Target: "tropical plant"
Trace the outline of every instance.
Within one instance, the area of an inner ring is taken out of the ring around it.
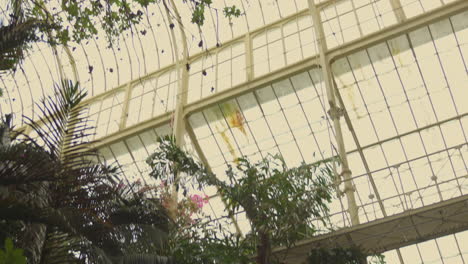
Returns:
[[[46,30],[49,28],[45,22],[36,18],[28,17],[20,0],[10,0],[7,12],[8,16],[4,14],[4,15],[0,17],[0,73],[3,71],[14,70],[24,57],[24,52],[27,48],[28,44],[41,40],[36,34],[36,30]]]
[[[204,224],[194,225],[197,230],[185,235],[192,239],[184,243],[197,253],[192,254],[212,260],[205,263],[219,263],[219,257],[223,255],[223,263],[247,263],[251,261],[250,256],[256,255],[256,263],[269,264],[274,262],[271,251],[272,247],[281,246],[291,247],[296,241],[314,234],[317,229],[311,219],[321,219],[326,226],[327,222],[328,204],[331,199],[331,188],[332,172],[327,163],[318,163],[310,165],[304,164],[296,168],[287,168],[283,159],[279,156],[270,156],[256,163],[251,163],[247,158],[238,158],[236,167],[231,167],[226,171],[227,181],[221,181],[197,162],[186,152],[177,147],[172,137],[160,138],[159,150],[148,158],[147,163],[152,167],[151,176],[175,184],[177,189],[182,188],[184,194],[188,186],[200,189],[209,186],[215,186],[227,206],[228,214],[232,216],[239,211],[244,211],[251,225],[251,231],[244,239],[235,234],[227,232],[221,225],[217,226],[208,219],[199,221]],[[229,254],[221,254],[217,248]],[[219,232],[217,236],[212,232]]]
[[[22,249],[14,248],[13,242],[10,238],[6,238],[5,241],[4,246],[5,244],[5,250],[0,249],[0,264],[26,264],[26,258],[23,254],[23,250]]]
[[[291,247],[299,240],[316,234],[317,228],[311,220],[319,219],[325,227],[332,229],[328,217],[328,205],[331,200],[333,174],[328,160],[311,164],[302,164],[295,168],[287,168],[283,159],[279,156],[268,156],[256,163],[252,163],[246,158],[239,158],[235,167],[228,167],[225,181],[220,180],[187,152],[178,147],[173,137],[168,136],[158,138],[157,151],[148,157],[147,162],[151,169],[150,176],[162,181],[162,185],[166,187],[165,201],[166,207],[174,196],[170,196],[168,185],[174,185],[176,190],[180,190],[183,196],[194,197],[189,195],[191,190],[201,190],[209,186],[217,187],[218,193],[224,201],[229,216],[244,211],[250,223],[251,231],[243,237],[229,229],[229,217],[214,220],[198,212],[198,218],[191,221],[191,224],[171,225],[168,254],[172,255],[178,264],[209,263],[237,264],[258,263],[266,264],[281,263],[282,259],[272,254],[272,248],[280,246]],[[364,251],[358,248],[347,249],[343,248],[319,248],[311,251],[307,259],[308,263],[347,264],[358,264],[365,263],[367,255]],[[371,255],[371,263],[385,264],[383,255]],[[180,209],[185,200],[179,200],[177,214],[184,214]],[[195,200],[201,202],[201,198]]]
[[[309,264],[367,264],[367,258],[369,257],[372,264],[385,264],[385,257],[380,254],[376,254],[368,256],[368,254],[365,254],[363,250],[357,247],[345,248],[317,248],[310,251],[307,259]]]
[[[10,236],[24,252],[30,263],[171,263],[172,259],[159,255],[165,243],[168,226],[168,218],[158,198],[148,197],[142,187],[134,184],[123,184],[119,178],[120,174],[117,168],[99,163],[97,153],[89,148],[90,144],[87,140],[89,128],[86,124],[86,107],[81,103],[86,94],[78,85],[68,81],[64,81],[55,88],[55,95],[44,100],[39,106],[42,118],[38,121],[26,118],[37,137],[31,138],[25,135],[13,141],[8,140],[11,129],[7,124],[1,126],[2,142],[0,149],[0,242]]]
[[[306,237],[314,235],[317,230],[311,219],[318,219],[327,226],[328,204],[332,199],[331,190],[332,171],[327,164],[316,163],[311,165],[303,164],[295,168],[288,168],[282,158],[276,155],[267,157],[256,163],[251,163],[247,158],[239,158],[236,167],[229,166],[226,172],[227,181],[221,181],[212,175],[206,174],[202,181],[217,187],[222,198],[226,202],[227,208],[232,214],[241,210],[245,212],[251,226],[250,236],[252,236],[256,250],[256,263],[263,264],[268,264],[281,261],[274,259],[271,251],[273,247],[283,246],[290,247],[297,241]]]
[[[251,256],[255,252],[251,245],[250,241],[243,238],[229,229],[230,224],[227,219],[221,219],[214,221],[214,219],[204,216],[189,227],[173,231],[170,241],[171,253],[177,264],[193,264],[198,263],[213,264],[217,263],[230,264],[242,264],[253,263]]]
[[[171,223],[167,254],[173,256],[177,264],[212,263],[221,263],[225,264],[250,263],[250,257],[254,251],[246,240],[228,230],[229,225],[225,220],[215,221],[203,214],[201,209],[207,202],[208,197],[190,193],[202,189],[207,185],[197,180],[209,173],[203,165],[193,159],[191,155],[177,146],[172,136],[157,138],[159,145],[157,150],[149,156],[146,162],[151,167],[150,176],[161,181],[160,186],[164,186],[161,197],[165,197],[164,203],[168,209],[172,211],[173,222]],[[175,190],[182,195],[175,202],[173,192]]]

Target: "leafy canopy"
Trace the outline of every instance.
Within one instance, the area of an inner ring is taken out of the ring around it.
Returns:
[[[357,247],[353,247],[351,248],[318,248],[311,250],[307,259],[309,264],[362,264],[364,260],[366,260],[367,256],[362,250]],[[370,264],[386,264],[384,255],[378,254],[370,256]]]
[[[65,0],[12,0],[22,4],[23,8],[28,10],[28,15],[33,18],[47,22],[52,28],[42,32],[53,41],[64,44],[70,41],[79,42],[90,38],[96,36],[100,29],[97,25],[101,27],[108,39],[109,44],[112,44],[119,36],[123,32],[127,30],[131,30],[133,26],[138,24],[148,15],[148,8],[152,5],[161,5],[173,14],[173,1],[159,0],[99,0],[87,1]],[[192,15],[191,22],[199,26],[203,26],[205,19],[205,11],[211,8],[212,0],[189,0],[183,2],[193,10]],[[223,14],[228,18],[241,16],[241,12],[235,5],[223,8]]]
[[[293,246],[296,241],[314,234],[318,228],[313,224],[312,219],[320,219],[327,224],[328,204],[331,200],[331,191],[332,171],[326,163],[319,163],[310,165],[304,164],[296,168],[288,168],[281,156],[269,156],[259,162],[253,163],[246,158],[239,158],[235,167],[230,166],[226,172],[225,181],[221,180],[202,165],[194,160],[189,153],[179,148],[172,137],[158,138],[159,149],[146,160],[151,167],[150,176],[168,183],[176,185],[177,189],[182,189],[184,196],[191,189],[203,189],[207,187],[216,187],[221,198],[225,202],[228,218],[215,220],[202,215],[199,219],[190,226],[173,230],[172,254],[179,263],[253,263],[251,256],[265,254],[271,259],[271,248],[278,246]],[[251,231],[243,237],[229,229],[229,219],[239,212],[245,212],[250,223]],[[271,262],[256,262],[260,263],[273,263]]]
[[[115,167],[100,163],[97,152],[89,148],[88,138],[90,128],[87,124],[86,107],[81,103],[86,94],[80,86],[69,81],[64,81],[57,86],[53,96],[45,99],[38,106],[42,117],[39,122],[29,119],[29,125],[38,137],[32,139],[27,136],[7,144],[0,144],[0,238],[11,237],[23,248],[30,263],[131,263],[132,259],[144,263],[169,263],[171,259],[159,255],[167,233],[168,218],[158,199],[148,198],[140,186],[123,184],[120,180],[120,171]]]
[[[314,234],[317,229],[311,221],[313,219],[320,219],[326,226],[327,222],[328,205],[332,197],[331,190],[332,171],[328,165],[319,163],[311,165],[303,164],[294,168],[288,168],[283,158],[277,155],[270,155],[256,163],[251,162],[246,158],[239,158],[236,167],[229,166],[226,172],[227,180],[221,181],[212,176],[201,180],[217,187],[221,196],[231,213],[241,210],[245,211],[252,227],[252,233],[256,235],[263,232],[267,232],[274,246],[291,246],[300,239]]]

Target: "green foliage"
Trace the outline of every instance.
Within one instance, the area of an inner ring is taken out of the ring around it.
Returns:
[[[97,25],[101,25],[110,43],[112,43],[114,38],[117,38],[121,32],[131,28],[132,25],[137,24],[142,20],[145,8],[150,4],[155,3],[155,0],[136,0],[132,1],[120,0],[107,0],[85,1],[63,0],[61,3],[61,9],[56,12],[52,12],[44,8],[46,4],[45,2],[36,2],[33,6],[32,11],[33,17],[39,17],[48,21],[55,26],[55,35],[48,35],[58,42],[64,44],[71,40],[78,42],[89,38],[97,34],[98,30]],[[66,20],[72,25],[72,29],[64,25]]]
[[[150,0],[99,0],[87,1],[65,0],[11,0],[11,4],[5,15],[5,20],[0,21],[0,71],[14,70],[24,57],[24,52],[30,48],[29,44],[43,40],[52,44],[66,44],[71,41],[79,43],[96,36],[101,29],[107,38],[110,47],[118,39],[123,32],[131,29],[142,21],[150,5],[163,4],[165,8],[171,8],[164,1]],[[191,22],[199,26],[203,26],[205,19],[205,11],[211,8],[212,0],[190,0],[189,3],[193,4],[193,10]],[[224,15],[229,18],[241,16],[241,12],[235,5],[223,9]]]
[[[250,243],[236,234],[231,233],[227,228],[229,226],[227,222],[222,224],[216,223],[208,218],[195,223],[189,228],[175,230],[172,234],[171,245],[171,254],[177,263],[182,264],[187,264],[204,263],[209,264],[213,263],[233,264],[248,263],[252,262],[250,258],[255,252]]]
[[[205,9],[205,5],[199,4],[200,5],[196,5],[195,9],[194,9],[192,18],[191,22],[200,26],[204,24],[205,16],[204,17]]]
[[[363,251],[356,247],[350,248],[331,248],[327,249],[325,248],[321,248],[313,249],[310,253],[309,251],[308,262],[310,264],[359,264],[366,263],[366,259],[369,255],[364,254]],[[385,264],[385,257],[380,254],[369,256],[370,260],[372,264]]]
[[[44,21],[30,16],[25,4],[24,1],[18,0],[10,0],[5,11],[0,17],[0,73],[3,71],[16,70],[16,66],[21,62],[24,57],[24,51],[29,48],[29,44],[40,40],[36,33],[38,31],[47,31],[52,27]]]
[[[147,158],[146,162],[151,168],[149,175],[154,178],[163,181],[167,184],[176,184],[177,189],[182,188],[185,194],[188,190],[188,187],[194,187],[198,189],[203,188],[203,183],[198,181],[199,178],[203,178],[209,173],[203,165],[193,159],[190,154],[187,153],[176,145],[174,137],[170,136],[165,136],[157,139],[158,144],[158,150],[152,154]],[[177,179],[176,175],[183,175]]]
[[[12,239],[10,238],[6,238],[4,244],[5,250],[0,249],[0,264],[26,264],[26,258],[23,254],[23,250],[22,249],[14,248]]]
[[[212,0],[201,0],[200,2],[194,1],[193,1],[195,6],[193,11],[192,16],[191,22],[198,25],[198,26],[202,26],[204,24],[205,18],[205,7],[209,7],[212,2]]]
[[[195,211],[186,206],[187,202],[185,198],[178,200],[178,216],[172,224],[169,236],[169,246],[165,254],[173,256],[176,263],[182,264],[205,263],[220,263],[227,264],[250,263],[249,257],[255,252],[251,247],[252,243],[242,238],[228,230],[229,225],[228,222],[221,224],[210,219],[202,214],[201,210],[196,211],[197,218],[191,219],[183,216]],[[206,170],[201,164],[197,162],[186,152],[177,146],[173,137],[167,136],[158,139],[159,146],[157,151],[149,157],[146,162],[152,169],[149,175],[161,181],[161,185],[164,186],[175,184],[177,188],[182,190],[183,197],[194,197],[189,195],[190,190],[201,189],[207,185],[202,182],[199,182],[198,179],[211,177],[211,173]],[[164,201],[168,195],[163,193],[159,193],[159,197]]]
[[[229,6],[224,8],[223,11],[224,15],[229,18],[235,17],[239,17],[241,14],[241,10],[234,5],[233,6]]]
[[[197,212],[200,218],[181,224],[173,225],[169,235],[169,246],[167,254],[173,256],[175,261],[180,264],[207,263],[239,264],[256,263],[266,264],[279,263],[271,253],[272,247],[282,246],[291,247],[299,240],[314,235],[317,230],[311,219],[320,219],[325,226],[329,225],[328,214],[328,205],[331,201],[333,174],[328,160],[312,164],[303,164],[294,168],[288,168],[281,156],[269,156],[255,163],[250,162],[247,158],[239,158],[235,167],[230,166],[226,172],[226,180],[222,181],[193,159],[190,154],[178,147],[173,137],[168,136],[158,139],[158,150],[145,161],[152,169],[149,175],[165,183],[176,184],[186,197],[191,187],[201,189],[210,186],[215,186],[226,205],[230,217],[239,211],[245,211],[252,230],[244,238],[228,229],[231,224],[229,217],[213,220]],[[350,249],[335,248],[331,249],[317,249],[310,252],[307,263],[321,264],[361,264],[366,257],[362,250],[355,248]],[[372,264],[385,264],[384,255],[375,255],[370,258]],[[257,254],[257,259],[251,258]],[[179,205],[184,203],[182,198]]]
[[[370,264],[386,264],[385,257],[384,255],[380,254],[370,255],[371,260]]]
[[[254,164],[245,158],[238,159],[238,165],[234,168],[230,166],[226,174],[228,179],[225,183],[213,177],[202,179],[218,188],[221,195],[231,213],[244,209],[251,224],[253,234],[267,233],[274,246],[291,246],[298,240],[314,234],[317,229],[310,220],[314,219],[321,219],[323,223],[327,225],[328,203],[332,200],[331,190],[332,171],[328,165],[319,163],[311,165],[303,164],[296,168],[287,168],[283,158],[279,156],[269,156]]]
[[[206,7],[209,8],[212,3],[212,0],[202,0],[198,2],[199,1],[191,0],[193,1],[195,5],[194,10],[192,14],[192,18],[191,22],[198,25],[198,26],[202,26],[204,24],[205,18],[205,11]],[[233,6],[229,6],[224,8],[223,11],[224,16],[228,18],[237,17],[241,15],[241,10],[234,5]]]
[[[61,85],[57,86],[53,97],[47,98],[38,107],[42,117],[39,122],[28,119],[32,129],[37,135],[37,139],[25,138],[6,145],[0,145],[0,163],[9,165],[0,167],[0,238],[13,237],[24,251],[29,263],[79,263],[131,263],[136,260],[140,263],[170,263],[170,259],[158,255],[167,235],[168,218],[158,199],[149,199],[141,185],[124,185],[118,179],[120,175],[118,168],[97,162],[98,154],[89,148],[87,138],[90,127],[86,125],[86,107],[81,103],[86,94],[79,85],[65,80]]]
[[[253,260],[248,257],[256,254],[260,256],[262,249],[270,259],[271,246],[292,246],[297,241],[315,233],[316,228],[312,223],[311,219],[321,219],[326,226],[327,222],[328,204],[331,200],[331,191],[332,171],[326,163],[318,163],[310,165],[303,164],[296,168],[288,168],[281,156],[270,156],[256,163],[251,163],[247,158],[239,158],[236,167],[231,167],[226,171],[227,181],[221,181],[197,162],[186,152],[178,148],[172,137],[158,138],[159,146],[158,150],[148,158],[147,162],[152,168],[150,176],[168,183],[174,183],[186,193],[189,187],[202,188],[209,186],[215,186],[227,206],[228,214],[232,216],[236,212],[241,210],[245,211],[253,229],[244,239],[224,228],[225,224],[216,224],[209,219],[202,218],[189,227],[177,227],[170,236],[172,240],[172,253],[179,263],[249,263]]]
[[[90,38],[96,35],[99,29],[96,25],[101,25],[102,29],[107,37],[110,45],[118,38],[121,33],[132,28],[132,26],[138,24],[142,21],[149,6],[156,4],[163,4],[165,8],[171,8],[167,3],[155,0],[99,0],[87,1],[61,0],[59,4],[60,8],[49,8],[51,0],[27,0],[20,2],[23,7],[30,7],[27,13],[29,17],[41,21],[47,22],[51,27],[44,30],[40,29],[40,32],[47,36],[52,43],[58,43],[65,44],[70,41],[79,42]],[[212,0],[190,0],[189,3],[193,5],[193,10],[191,22],[199,26],[203,26],[205,19],[205,11],[211,8]],[[240,10],[235,6],[224,8],[223,12],[226,17],[237,17],[241,15]]]
[[[24,50],[27,49],[29,44],[38,41],[39,39],[36,35],[36,30],[47,29],[48,27],[40,21],[33,19],[29,19],[25,21],[20,21],[12,19],[8,25],[2,25],[0,22],[0,71],[15,70],[18,63],[20,63],[24,56]]]

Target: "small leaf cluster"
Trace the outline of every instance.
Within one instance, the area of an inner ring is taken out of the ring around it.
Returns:
[[[317,248],[310,251],[307,259],[309,264],[362,264],[364,260],[368,257],[361,249],[357,247],[345,248]],[[385,257],[380,254],[370,255],[371,264],[385,264]]]
[[[195,6],[194,10],[193,10],[191,22],[198,25],[198,26],[202,26],[204,24],[205,18],[205,7],[209,7],[212,3],[212,0],[201,0],[200,2],[194,1],[193,1]]]
[[[224,8],[223,11],[224,14],[227,18],[238,17],[241,15],[241,10],[234,5],[233,6],[229,6]]]
[[[203,26],[205,19],[205,10],[206,8],[210,8],[211,3],[212,5],[212,0],[201,0],[199,1],[195,0],[191,0],[191,1],[194,5],[191,22],[199,26]],[[230,18],[234,17],[238,17],[242,14],[241,13],[240,9],[234,5],[232,6],[228,6],[223,9],[223,13],[225,17]]]
[[[178,190],[181,186],[183,188],[184,194],[188,191],[188,187],[193,187],[200,189],[204,186],[196,179],[207,177],[203,175],[210,174],[203,165],[193,159],[190,154],[178,147],[173,136],[165,136],[157,139],[158,145],[158,150],[152,154],[146,159],[146,163],[151,167],[150,176],[167,184],[175,184]],[[182,175],[182,177],[177,177],[177,175]]]
[[[98,31],[96,25],[100,24],[105,33],[110,43],[124,31],[130,29],[132,25],[137,24],[142,20],[144,14],[143,10],[150,4],[156,2],[156,0],[135,0],[131,1],[123,0],[101,0],[85,1],[63,0],[61,3],[61,10],[62,14],[58,12],[50,14],[49,18],[57,26],[56,35],[57,41],[64,44],[71,40],[79,43],[83,40],[88,39],[93,36],[97,35]],[[35,11],[41,11],[42,7],[35,5]],[[73,27],[64,26],[64,21],[69,22]]]
[[[14,248],[13,242],[11,238],[6,238],[4,244],[5,250],[0,249],[0,264],[26,264],[26,258],[23,254],[23,250],[22,249]]]
[[[70,40],[79,43],[97,35],[100,29],[96,25],[101,25],[103,31],[108,39],[110,46],[118,38],[121,33],[131,28],[132,26],[141,22],[144,16],[144,12],[150,4],[156,3],[156,0],[97,0],[87,1],[65,0],[60,1],[54,0],[48,0],[32,1],[25,1],[24,5],[31,6],[31,11],[28,16],[47,22],[52,27],[47,30],[40,30],[41,34],[46,34],[51,43],[67,44]]]

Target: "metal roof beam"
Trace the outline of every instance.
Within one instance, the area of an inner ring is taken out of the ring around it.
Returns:
[[[468,10],[468,1],[464,0],[459,0],[428,12],[415,18],[411,18],[400,24],[397,24],[359,39],[328,50],[326,54],[330,63],[339,58],[353,53],[357,51],[406,33],[421,27],[459,13]],[[185,106],[184,111],[186,116],[204,109],[215,104],[238,96],[254,90],[278,80],[283,79],[300,72],[308,70],[313,67],[319,65],[319,56],[315,56],[264,75],[252,79],[252,80],[194,102],[190,103]],[[116,141],[141,132],[149,128],[163,125],[169,123],[171,119],[172,112],[168,112],[136,125],[122,129],[119,131],[101,138],[95,146],[98,148],[112,143]]]
[[[335,138],[338,145],[338,150],[340,158],[342,171],[340,176],[343,178],[345,188],[343,192],[345,192],[348,203],[348,212],[350,216],[352,225],[357,225],[360,223],[359,218],[358,209],[354,192],[355,190],[351,176],[351,171],[349,167],[340,120],[339,108],[336,103],[335,91],[331,69],[327,54],[327,44],[319,9],[318,9],[313,0],[309,0],[308,3],[313,21],[319,54],[319,58],[327,95],[329,109],[328,113],[332,120],[335,133]]]
[[[402,213],[379,219],[363,224],[346,228],[308,239],[299,242],[292,248],[278,248],[272,251],[282,259],[285,257],[285,263],[300,263],[306,259],[311,249],[319,247],[341,247],[348,248],[353,244],[357,245],[366,252],[373,253],[380,253],[436,238],[466,230],[468,230],[468,195],[464,195],[459,197],[428,205],[421,208],[409,210]]]
[[[389,27],[368,35],[361,38],[333,48],[328,51],[328,56],[331,62],[337,59],[348,55],[360,50],[377,44],[393,38],[410,32],[414,30],[432,23],[460,13],[464,11],[468,10],[468,1],[464,0],[458,0],[433,10],[412,18],[406,19],[403,23],[398,23]]]

